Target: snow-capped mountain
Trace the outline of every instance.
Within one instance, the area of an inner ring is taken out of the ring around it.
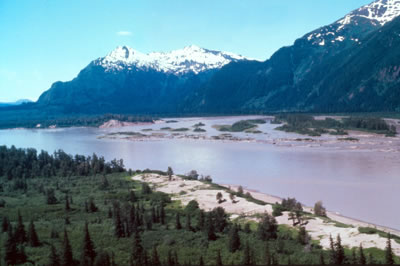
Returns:
[[[400,0],[378,0],[366,5],[358,8],[332,24],[321,28],[306,35],[305,38],[314,45],[318,46],[335,45],[339,44],[343,42],[360,43],[360,39],[366,34],[367,34],[391,21],[400,15]]]
[[[108,71],[118,71],[124,69],[131,70],[133,67],[141,69],[153,69],[161,72],[170,73],[178,75],[192,72],[196,74],[213,69],[217,69],[233,61],[243,60],[247,59],[245,57],[231,53],[225,52],[215,51],[204,49],[194,45],[191,45],[184,48],[166,53],[154,52],[147,54],[142,53],[126,46],[120,46],[118,47],[106,56],[95,61],[95,64],[102,66]]]

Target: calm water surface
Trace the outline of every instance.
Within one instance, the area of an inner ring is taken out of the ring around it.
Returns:
[[[214,135],[220,134],[210,128],[212,124],[224,123],[229,124],[229,119],[185,119],[179,123],[134,127],[119,129],[78,128],[43,130],[0,130],[0,145],[12,145],[23,148],[30,147],[51,152],[57,149],[62,149],[68,153],[90,155],[94,152],[103,156],[108,160],[115,158],[123,158],[126,166],[133,169],[166,169],[171,165],[176,173],[185,173],[193,169],[202,174],[210,174],[216,183],[238,184],[270,194],[282,197],[295,197],[303,203],[311,206],[318,200],[322,200],[329,210],[340,212],[341,214],[382,225],[400,229],[400,213],[398,209],[400,182],[400,155],[396,153],[340,150],[328,148],[290,147],[280,147],[269,144],[179,139],[171,139],[140,141],[97,139],[97,137],[110,132],[131,130],[138,131],[144,128],[151,128],[155,130],[167,126],[175,128],[192,125],[196,122],[202,121],[206,123],[207,134]],[[270,135],[286,134],[271,130],[271,124],[266,124],[259,127]],[[263,138],[262,134],[255,138]]]

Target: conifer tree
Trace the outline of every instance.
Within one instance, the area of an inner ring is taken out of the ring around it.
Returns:
[[[223,265],[221,255],[221,251],[219,250],[217,251],[216,264],[217,266],[221,266]]]
[[[204,262],[203,257],[204,256],[200,255],[199,262],[199,266],[204,266]]]
[[[206,215],[208,216],[207,223],[207,236],[209,241],[213,241],[217,239],[217,236],[215,234],[215,230],[214,223],[213,223],[211,214]]]
[[[7,232],[8,232],[9,225],[10,227],[11,225],[11,224],[7,216],[4,216],[2,219],[1,231],[2,233]]]
[[[154,206],[152,206],[151,213],[152,222],[155,223],[157,223],[156,210]]]
[[[110,259],[110,257],[108,253],[104,251],[101,251],[96,257],[94,264],[94,266],[110,266],[112,265]]]
[[[133,203],[137,201],[137,199],[136,195],[133,190],[131,190],[129,196],[129,201]]]
[[[168,251],[167,264],[169,266],[174,266],[175,264],[174,259],[172,255],[172,251],[170,250]]]
[[[69,241],[68,234],[66,229],[64,229],[63,249],[62,254],[61,261],[61,265],[64,266],[68,266],[73,265],[74,262],[73,257],[72,249]]]
[[[134,266],[138,266],[143,265],[144,261],[144,251],[143,247],[141,243],[141,238],[139,232],[139,230],[136,230],[135,233],[133,241],[132,258],[132,263]]]
[[[368,255],[368,264],[373,265],[375,264],[375,259],[374,259],[372,254],[371,251]]]
[[[176,215],[176,219],[175,228],[178,230],[182,229],[182,226],[180,220],[180,215],[178,212]]]
[[[25,229],[25,227],[23,223],[22,217],[20,213],[20,211],[18,211],[18,220],[16,229],[14,235],[14,237],[18,244],[21,244],[27,242],[27,235]]]
[[[68,194],[66,194],[65,197],[65,209],[66,211],[70,211],[70,204]]]
[[[167,172],[167,174],[170,182],[172,179],[172,175],[174,174],[172,168],[170,167],[168,167]]]
[[[365,265],[367,261],[366,262],[366,258],[363,250],[362,244],[360,244],[359,251],[359,260],[358,264],[363,265]]]
[[[174,252],[174,265],[179,266],[179,261],[178,256],[176,250]]]
[[[277,228],[278,230],[277,223],[275,219],[275,218],[267,213],[265,213],[262,218],[258,226],[257,234],[260,239],[264,241],[271,239],[276,239],[277,237]]]
[[[114,233],[117,238],[121,238],[124,237],[124,228],[122,223],[120,211],[119,207],[115,207],[114,216],[115,216],[114,221]]]
[[[320,252],[319,261],[320,266],[321,265],[325,265],[326,264],[325,261],[324,255],[322,251]]]
[[[5,243],[5,255],[4,259],[6,263],[6,265],[16,265],[18,262],[18,252],[16,239],[14,237],[12,226],[9,226],[8,228],[8,232],[7,239]]]
[[[33,221],[31,219],[28,229],[28,237],[29,245],[32,247],[36,247],[40,246],[40,242],[36,231],[35,228]]]
[[[246,223],[244,228],[244,232],[247,234],[251,233],[251,231],[250,224],[248,223]]]
[[[337,240],[335,244],[336,256],[336,264],[340,265],[345,263],[345,259],[344,249],[341,244],[341,240],[340,235],[337,235]]]
[[[205,216],[203,211],[201,209],[198,215],[198,219],[197,228],[200,230],[204,230],[205,224]]]
[[[228,237],[228,248],[231,253],[236,252],[240,247],[240,239],[238,231],[238,226],[235,224],[231,226]]]
[[[388,236],[387,243],[385,250],[385,264],[389,265],[393,265],[394,263],[394,258],[391,243],[391,236],[389,232]]]
[[[163,204],[161,204],[160,211],[160,220],[162,225],[165,225],[165,210]]]
[[[252,258],[251,249],[248,241],[246,241],[245,247],[244,249],[243,260],[242,264],[245,265],[252,265]]]
[[[161,266],[161,264],[159,256],[157,251],[157,247],[155,246],[153,246],[151,262],[153,263],[150,265],[155,266]]]
[[[191,217],[190,214],[187,214],[186,217],[186,222],[185,229],[188,231],[192,231],[191,221]]]
[[[329,239],[330,241],[330,263],[332,264],[336,264],[336,254],[335,245],[332,237],[331,234]]]
[[[96,255],[96,253],[94,245],[92,240],[91,239],[88,227],[88,223],[86,221],[84,229],[84,235],[82,247],[81,262],[82,265],[92,265],[94,262]]]
[[[49,266],[60,266],[60,259],[57,253],[56,249],[52,244],[51,246],[49,258],[50,262],[49,261]]]

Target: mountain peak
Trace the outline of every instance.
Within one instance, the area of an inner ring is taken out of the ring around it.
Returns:
[[[97,59],[95,63],[104,67],[108,71],[119,71],[125,69],[131,70],[134,67],[144,69],[153,69],[157,71],[175,74],[177,75],[191,72],[197,74],[208,70],[220,68],[232,61],[246,60],[245,57],[231,53],[225,52],[208,50],[195,45],[191,45],[178,50],[174,50],[166,53],[155,52],[144,54],[127,46],[119,46],[106,56],[102,58]]]
[[[400,0],[377,0],[367,5],[363,6],[347,15],[342,19],[337,22],[343,25],[350,24],[355,17],[359,17],[368,19],[382,26],[391,21],[396,17],[400,15]]]

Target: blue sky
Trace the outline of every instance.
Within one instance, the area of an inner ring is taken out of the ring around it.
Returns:
[[[0,102],[11,101],[23,98],[35,100],[57,80],[64,81],[71,80],[91,61],[108,53],[119,45],[127,45],[142,52],[161,51],[169,51],[193,44],[210,49],[227,51],[262,60],[269,58],[276,50],[283,46],[292,44],[295,39],[319,27],[333,22],[352,10],[368,3],[372,0],[195,0],[134,0],[126,1],[112,0],[56,0],[0,0]]]

